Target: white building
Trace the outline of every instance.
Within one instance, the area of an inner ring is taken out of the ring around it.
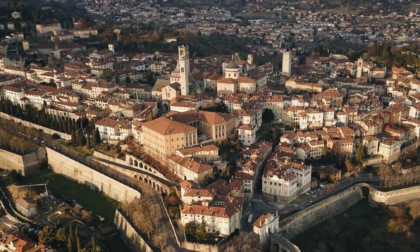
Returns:
[[[290,202],[303,193],[310,190],[312,167],[303,164],[287,161],[289,160],[282,161],[274,158],[267,161],[262,178],[262,188],[263,196],[268,200],[284,202]]]
[[[102,140],[116,140],[118,141],[123,140],[127,137],[131,135],[132,135],[132,129],[131,122],[127,120],[121,119],[107,118],[105,118],[95,122],[95,130],[99,130],[98,131]]]
[[[194,222],[196,226],[202,223],[202,222],[206,223],[206,228],[208,233],[214,233],[218,232],[222,236],[227,236],[234,232],[236,229],[240,229],[240,223],[241,211],[236,211],[233,207],[229,206],[214,206],[208,205],[208,202],[203,205],[195,205],[185,204],[181,212],[181,221],[183,225],[185,225],[190,222]]]
[[[275,213],[277,214],[266,213],[268,214],[262,215],[253,223],[253,232],[257,234],[258,235],[261,242],[265,241],[268,237],[269,234],[272,233],[278,232],[280,228],[279,223],[279,216],[277,212]]]
[[[381,142],[379,145],[379,149],[378,154],[379,154],[383,156],[383,162],[387,163],[391,163],[395,161],[400,157],[401,153],[401,145],[398,141],[391,139],[385,139],[387,140]]]

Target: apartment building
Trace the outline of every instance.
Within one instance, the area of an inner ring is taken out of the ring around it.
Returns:
[[[176,150],[197,145],[198,144],[197,133],[197,128],[166,118],[162,117],[148,122],[146,122],[142,125],[143,139],[143,144],[145,152],[159,160],[161,162],[165,164],[167,163],[167,158],[176,154]]]

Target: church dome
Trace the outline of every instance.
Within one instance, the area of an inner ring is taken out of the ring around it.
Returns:
[[[225,67],[225,68],[232,69],[237,69],[240,67],[234,62],[233,58]]]

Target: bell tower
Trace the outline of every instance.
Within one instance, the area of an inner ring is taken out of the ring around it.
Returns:
[[[361,58],[360,57],[357,61],[357,70],[356,77],[359,78],[362,76],[363,64],[363,59]]]
[[[179,74],[180,78],[179,80],[181,88],[181,95],[188,95],[189,93],[189,75],[190,71],[189,66],[189,50],[188,46],[183,45],[178,47],[178,54],[179,60],[178,58],[179,68]]]

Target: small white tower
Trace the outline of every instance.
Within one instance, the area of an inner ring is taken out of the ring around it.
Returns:
[[[253,54],[248,54],[247,58],[247,62],[249,65],[253,65]]]
[[[190,71],[189,66],[189,50],[188,46],[183,45],[178,47],[178,53],[179,61],[178,59],[179,69],[179,74],[180,78],[179,81],[181,88],[181,95],[188,95],[189,93],[189,75]]]
[[[357,70],[356,77],[359,78],[362,76],[363,64],[363,59],[361,58],[360,57],[357,61]]]
[[[287,51],[283,52],[282,69],[282,73],[288,77],[292,76],[291,75],[291,66],[292,56],[290,51]]]
[[[114,44],[108,44],[108,49],[114,53],[115,53],[115,49]]]

